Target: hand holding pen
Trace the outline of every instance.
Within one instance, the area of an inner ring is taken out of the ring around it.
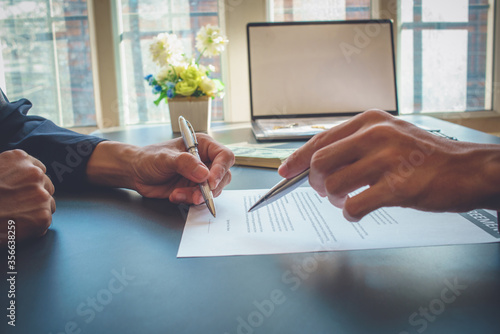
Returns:
[[[201,159],[198,150],[198,141],[194,130],[191,125],[184,117],[180,116],[179,119],[179,126],[182,137],[187,151],[200,161]],[[215,203],[214,203],[212,191],[208,182],[208,180],[199,183],[200,190],[206,205],[212,215],[216,217]],[[216,182],[215,187],[217,186],[219,182]],[[231,176],[228,170],[228,175]],[[233,160],[234,162],[234,155]]]

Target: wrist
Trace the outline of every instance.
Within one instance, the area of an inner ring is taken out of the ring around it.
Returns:
[[[494,146],[491,150],[487,150],[485,153],[486,158],[482,167],[481,175],[483,175],[483,179],[485,192],[487,196],[484,205],[485,208],[490,209],[500,210],[500,150]]]
[[[137,153],[138,149],[136,146],[110,141],[105,141],[98,144],[94,150],[88,162],[86,170],[87,178],[91,184],[119,188],[126,188],[133,189],[133,171],[132,162]]]

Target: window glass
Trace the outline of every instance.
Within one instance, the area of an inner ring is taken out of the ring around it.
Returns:
[[[187,1],[183,0],[122,0],[116,4],[121,28],[119,34],[121,69],[121,101],[120,105],[126,124],[132,124],[169,121],[168,105],[162,101],[158,107],[153,102],[158,96],[154,95],[144,77],[151,73],[157,73],[158,68],[151,59],[149,51],[149,46],[156,35],[164,32],[176,34],[182,41],[187,55],[198,56],[198,52],[195,48],[195,35],[201,27],[209,24],[219,26],[218,7],[218,0]],[[212,64],[215,68],[215,72],[211,73],[213,78],[221,79],[221,60],[219,56],[211,58],[204,57],[202,63],[206,65]],[[223,120],[222,98],[216,97],[212,102],[212,120]]]
[[[401,9],[400,24],[400,55],[399,91],[400,113],[407,113],[487,110],[491,109],[491,80],[492,62],[492,22],[489,21],[490,13],[494,8],[493,1],[483,0],[400,0]]]
[[[467,22],[469,17],[468,15],[469,5],[469,0],[422,0],[422,22]]]
[[[87,126],[96,124],[87,12],[87,0],[75,0],[71,1],[53,0],[10,1],[0,0],[0,84],[12,101],[21,98],[27,98],[35,105],[30,112],[47,118],[62,126]]]
[[[271,15],[272,21],[307,21],[330,20],[363,19],[370,19],[370,0],[273,0],[271,11]]]

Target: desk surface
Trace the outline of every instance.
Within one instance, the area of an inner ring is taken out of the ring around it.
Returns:
[[[164,200],[144,199],[133,191],[108,189],[56,194],[57,208],[51,228],[45,237],[17,250],[16,307],[16,328],[8,327],[6,317],[7,287],[5,278],[0,284],[3,315],[0,333],[304,333],[498,333],[500,302],[500,244],[465,245],[319,253],[176,259],[188,207],[174,205]],[[164,141],[172,137],[169,126],[143,126],[115,132],[101,133],[103,137],[141,145]],[[226,189],[268,188],[280,179],[275,171],[266,169],[233,167],[233,181]],[[461,140],[500,143],[500,139],[432,118],[413,116],[404,118],[431,128],[439,128]],[[254,141],[249,126],[237,125],[233,129],[214,127],[210,133],[222,143]]]

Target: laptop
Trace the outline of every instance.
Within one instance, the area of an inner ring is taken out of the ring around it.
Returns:
[[[339,124],[368,109],[375,108],[384,110],[394,115],[398,114],[392,21],[388,20],[350,20],[343,21],[251,23],[247,24],[248,57],[250,86],[251,118],[253,133],[258,141],[294,140],[306,140],[316,134]]]

